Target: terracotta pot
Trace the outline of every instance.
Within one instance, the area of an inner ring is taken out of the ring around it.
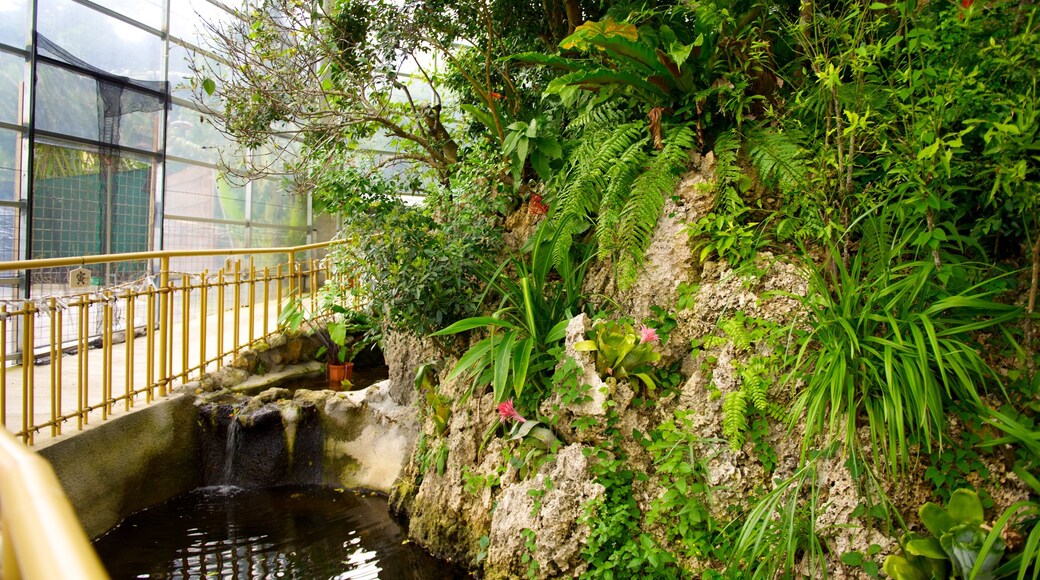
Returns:
[[[342,382],[345,380],[350,380],[352,376],[353,362],[341,363],[327,363],[327,373],[329,384],[329,389],[337,391],[342,390]]]

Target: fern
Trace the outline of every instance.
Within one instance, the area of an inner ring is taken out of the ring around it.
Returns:
[[[742,447],[745,441],[745,433],[747,429],[747,412],[748,408],[746,396],[743,390],[738,390],[726,394],[722,405],[723,415],[723,434],[729,442],[731,449],[738,452]]]
[[[740,138],[734,129],[720,134],[716,141],[714,151],[716,159],[716,196],[714,204],[714,212],[723,215],[736,215],[743,212],[745,205],[743,200],[740,196],[737,186],[743,176],[737,161],[738,154],[741,144]]]
[[[766,128],[750,130],[745,139],[745,149],[762,182],[776,187],[785,197],[790,198],[800,193],[808,172],[806,164],[803,159],[803,148],[787,133],[776,132]]]
[[[736,349],[742,351],[749,351],[752,343],[757,337],[753,336],[752,332],[745,326],[745,317],[743,313],[738,311],[730,318],[723,320],[718,323],[718,327],[723,330]]]
[[[568,124],[568,130],[582,130],[591,127],[608,127],[617,125],[623,123],[626,119],[627,113],[613,104],[608,103],[597,106],[595,102],[592,102],[585,112],[581,113],[572,121]]]
[[[662,212],[665,199],[676,187],[679,177],[679,171],[683,169],[688,158],[687,151],[696,145],[696,133],[687,127],[682,127],[667,136],[663,148],[652,160],[648,169],[636,178],[632,185],[632,190],[621,211],[622,219],[618,232],[623,237],[613,250],[618,258],[618,276],[620,285],[625,288],[635,281],[645,250],[649,245],[658,220]]]
[[[573,237],[585,231],[599,211],[603,194],[607,187],[607,175],[616,165],[621,156],[644,135],[645,131],[641,123],[634,122],[618,125],[612,129],[602,129],[586,132],[573,157],[574,161],[566,184],[560,192],[556,204],[558,208],[555,214],[554,221],[560,233],[552,248],[553,261],[559,266],[567,260]]]
[[[560,233],[552,248],[553,260],[558,264],[565,261],[575,238],[594,225],[599,259],[613,259],[617,267],[619,285],[625,289],[633,282],[662,210],[666,196],[672,192],[688,159],[687,150],[696,144],[696,134],[687,127],[676,128],[666,134],[662,151],[654,151],[650,146],[650,137],[644,121],[616,124],[611,128],[587,129],[574,153],[566,184],[559,191],[552,222]]]
[[[642,172],[649,158],[646,148],[649,142],[648,136],[633,143],[618,160],[617,164],[610,170],[609,183],[601,202],[601,210],[597,224],[596,235],[599,246],[598,258],[602,260],[611,258],[620,241],[618,228],[622,218],[622,209],[625,205],[625,198],[630,195],[630,186]]]
[[[780,422],[785,416],[785,409],[769,399],[769,387],[775,374],[765,357],[754,356],[746,363],[739,366],[740,389],[726,394],[723,405],[723,434],[729,441],[731,448],[736,451],[741,449],[746,440],[746,434],[750,427],[748,417],[753,412]]]

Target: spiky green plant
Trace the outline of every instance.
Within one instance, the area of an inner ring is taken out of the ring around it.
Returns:
[[[805,381],[791,408],[791,424],[805,419],[803,450],[812,448],[818,438],[830,440],[841,437],[847,446],[860,444],[857,427],[864,418],[874,456],[895,473],[901,472],[910,459],[912,445],[919,442],[926,451],[942,444],[947,410],[954,401],[982,409],[981,393],[988,383],[999,383],[999,377],[987,364],[972,341],[972,333],[1018,320],[1022,309],[993,301],[991,292],[974,285],[953,293],[940,285],[933,261],[913,259],[908,247],[916,232],[908,228],[870,242],[865,239],[847,267],[837,247],[831,246],[830,268],[810,267],[810,292],[799,298],[808,312],[810,331],[799,350],[787,383],[799,379]],[[878,217],[873,231],[887,232],[887,220]]]

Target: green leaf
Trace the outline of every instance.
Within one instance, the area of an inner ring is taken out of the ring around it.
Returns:
[[[586,90],[590,90],[609,85],[628,85],[653,94],[664,97],[669,94],[656,85],[639,76],[627,72],[611,70],[607,68],[599,68],[594,70],[573,72],[557,78],[550,82],[545,90],[546,94],[560,93],[565,87],[576,86]]]
[[[580,352],[593,352],[598,350],[597,343],[593,340],[584,340],[574,344],[574,350]]]
[[[941,537],[945,532],[956,524],[956,523],[943,508],[931,502],[927,502],[919,508],[919,515],[926,528],[936,537]]]
[[[556,342],[562,340],[566,337],[566,330],[570,320],[562,320],[552,327],[545,338],[546,343]]]
[[[478,364],[486,355],[492,346],[492,337],[488,337],[480,341],[467,350],[450,373],[445,380],[450,381],[471,369],[471,368],[478,372],[488,363]]]
[[[537,149],[530,154],[530,161],[532,166],[540,178],[544,181],[548,181],[552,176],[551,168],[548,160],[542,152]]]
[[[544,66],[570,71],[578,70],[584,67],[583,62],[538,52],[526,52],[504,57],[499,60],[503,62],[510,61],[515,61]]]
[[[951,496],[946,510],[953,521],[959,524],[967,523],[976,524],[981,524],[984,520],[984,512],[983,507],[977,493],[971,490],[962,488],[955,491]]]
[[[947,555],[943,549],[938,539],[933,537],[910,540],[906,545],[906,551],[910,554],[939,560],[946,559]]]
[[[214,80],[210,78],[205,78],[202,82],[202,87],[208,96],[212,96],[215,92],[216,88],[216,84]]]
[[[692,44],[688,45],[685,45],[677,41],[670,44],[668,50],[668,56],[674,61],[677,66],[681,67],[689,57],[694,47]]]
[[[493,349],[494,361],[494,374],[492,382],[496,403],[501,403],[507,399],[506,392],[507,377],[512,365],[511,364],[512,352],[516,336],[515,331],[507,331],[499,344]]]
[[[865,560],[863,554],[857,550],[852,552],[847,552],[841,555],[841,561],[847,565],[852,566],[861,566]]]
[[[443,329],[433,333],[429,336],[443,336],[483,327],[498,327],[510,329],[516,329],[516,326],[508,321],[502,319],[491,317],[473,317],[461,320]]]
[[[534,341],[532,337],[528,337],[517,343],[513,356],[513,385],[514,395],[518,398],[521,396],[527,376],[532,351],[534,345]]]

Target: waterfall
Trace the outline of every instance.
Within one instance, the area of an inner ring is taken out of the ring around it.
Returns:
[[[232,416],[228,426],[225,445],[224,465],[217,485],[224,487],[230,487],[234,485],[235,477],[235,464],[238,453],[241,446],[242,434],[242,425],[236,416]]]

